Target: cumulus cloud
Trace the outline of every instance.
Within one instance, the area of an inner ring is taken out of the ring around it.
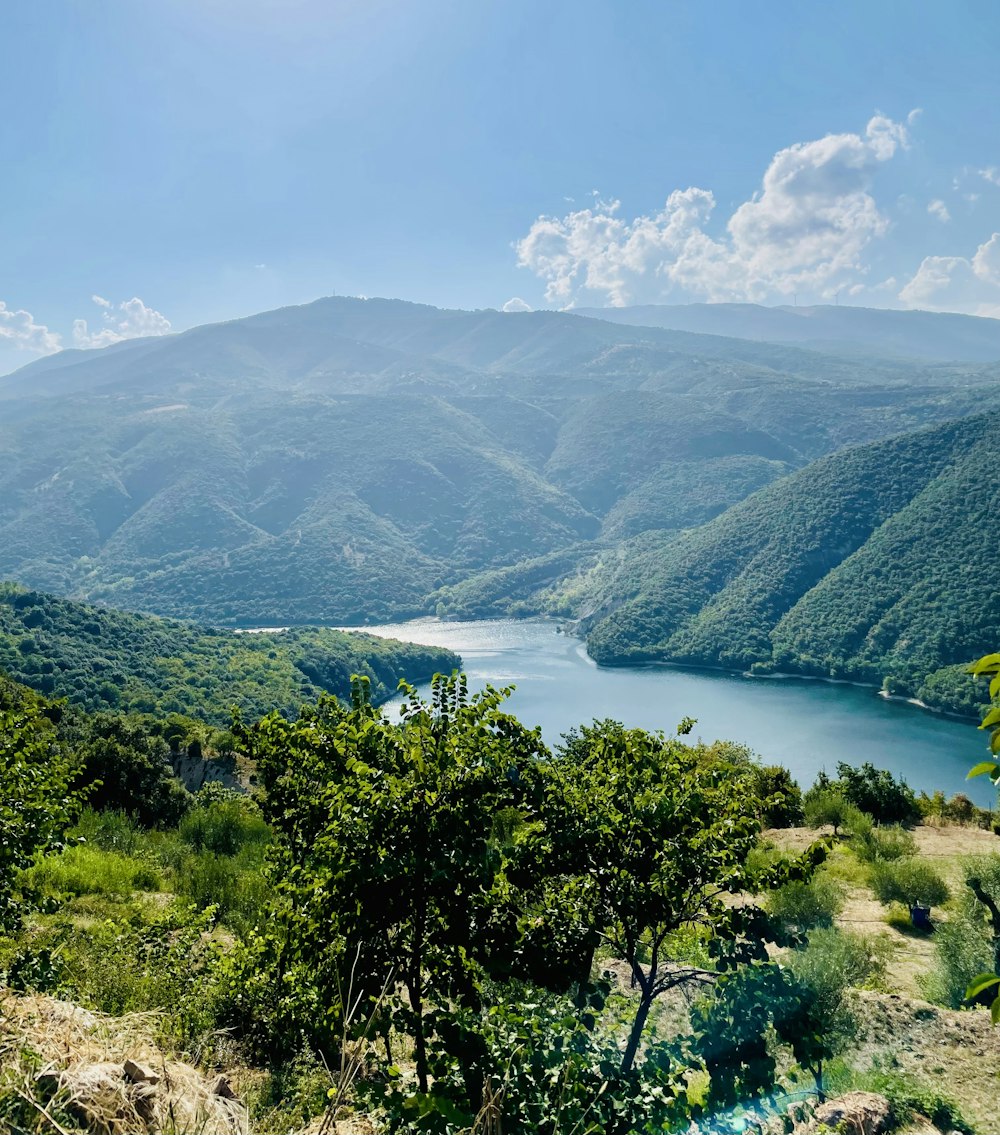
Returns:
[[[516,246],[519,262],[546,282],[547,301],[568,307],[584,298],[601,300],[613,306],[695,297],[712,301],[739,300],[760,301],[805,290],[828,296],[863,271],[862,253],[872,240],[883,235],[889,226],[870,191],[876,169],[909,143],[906,126],[879,114],[870,120],[863,134],[834,134],[779,150],[768,166],[758,191],[731,214],[722,235],[713,237],[707,229],[717,203],[711,190],[695,187],[673,190],[659,213],[622,218],[620,201],[596,199],[590,207],[572,211],[561,217],[540,216]]]
[[[519,297],[513,297],[501,306],[501,310],[506,313],[519,312],[529,312],[533,310],[531,306]]]
[[[1000,168],[993,166],[978,171],[981,177],[985,180],[996,186],[1000,186]]]
[[[4,301],[0,301],[0,343],[42,355],[52,353],[62,348],[61,337],[43,324],[37,323],[31,313],[23,309],[9,309]]]
[[[104,347],[123,340],[138,337],[165,335],[171,331],[171,323],[163,314],[146,305],[138,296],[116,304],[98,295],[94,295],[90,298],[101,310],[101,324],[92,331],[84,318],[75,320],[73,326],[73,340],[75,346],[86,349]]]
[[[899,299],[907,307],[936,311],[953,311],[976,315],[1000,318],[1000,233],[993,233],[989,239],[980,245],[972,257],[950,256],[932,256],[924,258],[915,274],[899,292]]]
[[[950,222],[951,218],[949,211],[943,200],[935,199],[928,203],[927,208],[927,212],[944,223]]]

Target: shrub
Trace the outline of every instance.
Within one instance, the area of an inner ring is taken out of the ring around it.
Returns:
[[[840,889],[833,880],[824,874],[817,874],[810,882],[792,881],[779,888],[769,896],[767,907],[772,917],[787,932],[800,933],[820,927],[830,927],[843,905],[843,899]]]
[[[209,850],[187,856],[177,870],[177,892],[188,897],[200,911],[214,906],[218,919],[241,934],[257,924],[259,913],[265,908],[269,890],[263,876],[261,858],[251,850],[239,856],[221,856]]]
[[[966,1004],[965,993],[974,977],[993,968],[994,962],[991,934],[982,919],[975,917],[972,902],[967,902],[957,915],[939,926],[935,934],[935,958],[931,970],[917,979],[923,993],[931,1001],[956,1009]]]
[[[868,936],[842,931],[836,928],[817,928],[809,933],[806,948],[790,951],[785,958],[786,964],[798,980],[822,997],[840,996],[847,988],[859,988],[876,984],[883,976],[893,946],[882,936]]]
[[[57,854],[48,856],[23,874],[22,881],[24,885],[46,894],[127,896],[136,891],[157,891],[161,885],[161,879],[155,868],[145,861],[83,845],[77,845]]]
[[[838,779],[836,783],[846,800],[874,818],[878,824],[913,824],[920,820],[920,811],[914,793],[902,779],[897,780],[888,770],[878,769],[868,762],[857,768],[842,762],[838,764]]]
[[[939,906],[949,898],[949,891],[944,879],[930,863],[916,857],[909,857],[891,861],[876,863],[872,872],[872,888],[881,903],[900,902],[908,906]]]
[[[861,861],[871,864],[893,861],[914,856],[917,850],[916,842],[912,834],[897,824],[885,827],[871,827],[866,830],[853,831],[850,843],[851,848]]]
[[[246,846],[267,844],[271,837],[271,829],[252,802],[245,798],[217,799],[205,805],[200,804],[189,811],[181,821],[178,829],[180,836],[198,852],[209,851],[219,855],[233,856]]]
[[[785,828],[801,825],[804,817],[801,789],[787,769],[779,765],[757,766],[754,771],[754,782],[755,792],[762,802],[761,821],[766,828]]]

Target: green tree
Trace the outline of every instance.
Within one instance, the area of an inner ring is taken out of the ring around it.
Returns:
[[[912,908],[917,906],[930,907],[939,906],[948,900],[949,892],[946,882],[932,864],[917,857],[912,856],[876,863],[872,872],[872,886],[879,901],[885,904],[899,902]]]
[[[559,755],[547,766],[548,788],[544,808],[546,851],[552,869],[576,881],[612,951],[628,964],[639,993],[621,1064],[623,1073],[632,1069],[654,1000],[665,992],[684,983],[714,983],[716,975],[697,966],[675,962],[671,949],[680,932],[702,936],[722,968],[766,955],[767,918],[759,908],[729,903],[726,898],[747,890],[751,882],[746,860],[758,839],[760,828],[750,770],[707,759],[697,749],[674,739],[604,720],[569,736]],[[779,884],[792,871],[806,876],[817,856],[813,854],[796,864],[778,863],[756,887]]]
[[[27,697],[18,708],[0,709],[0,927],[9,928],[18,920],[19,908],[13,897],[17,872],[29,866],[36,852],[56,847],[71,822],[77,803],[70,786],[76,769],[74,760],[62,745],[58,745],[50,719],[45,716],[43,703]]]
[[[877,939],[846,933],[831,927],[812,930],[805,947],[788,953],[784,960],[789,979],[775,1015],[775,1027],[778,1037],[791,1047],[797,1063],[813,1076],[819,1096],[824,1099],[824,1067],[827,1061],[845,1047],[856,1033],[857,1024],[848,1001],[848,990],[861,986],[885,971],[888,948]]]
[[[471,1032],[448,1027],[466,1011],[477,1012],[495,938],[494,910],[504,902],[504,845],[531,817],[530,795],[539,759],[548,754],[538,734],[501,710],[506,691],[491,690],[469,697],[464,677],[437,678],[428,703],[407,686],[401,721],[392,724],[368,700],[366,683],[356,682],[350,708],[328,699],[293,723],[274,714],[243,734],[249,751],[257,763],[264,792],[262,809],[278,836],[273,878],[276,900],[256,947],[256,962],[271,966],[275,987],[284,996],[282,1029],[295,1022],[325,1048],[335,1043],[344,1018],[343,992],[349,972],[363,1018],[386,989],[395,1020],[408,1026],[414,1038],[418,1089],[426,1095],[431,1081],[432,1041],[459,1053],[472,1105],[482,1087],[481,1050]],[[394,1001],[396,986],[405,991],[405,1004]]]
[[[804,798],[804,815],[806,824],[814,829],[828,825],[833,828],[834,837],[838,836],[840,829],[857,817],[857,809],[847,801],[837,788],[818,785],[808,791]]]

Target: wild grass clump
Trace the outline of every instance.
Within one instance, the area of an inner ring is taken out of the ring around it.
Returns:
[[[136,891],[151,892],[159,890],[162,885],[161,875],[153,865],[143,859],[130,858],[124,854],[80,844],[48,856],[22,874],[22,882],[24,886],[45,895],[86,895],[127,896]]]

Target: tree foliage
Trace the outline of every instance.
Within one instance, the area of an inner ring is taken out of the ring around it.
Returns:
[[[77,803],[70,786],[76,769],[73,758],[58,744],[51,722],[43,713],[41,705],[27,700],[18,708],[0,709],[0,927],[8,927],[17,920],[18,908],[13,899],[16,872],[28,866],[37,852],[56,846],[69,824]]]

